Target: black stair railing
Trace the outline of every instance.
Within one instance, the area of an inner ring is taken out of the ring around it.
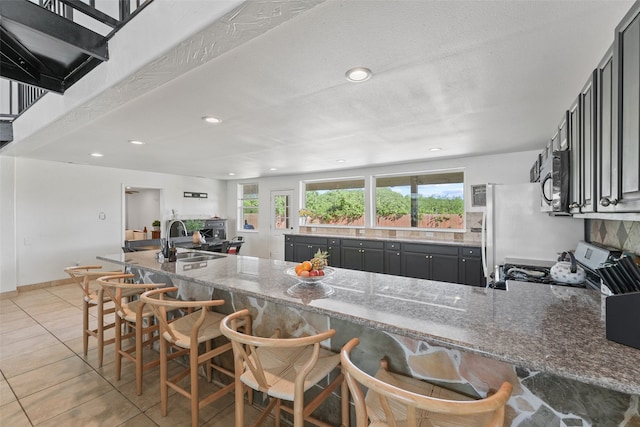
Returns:
[[[104,36],[110,38],[131,19],[154,0],[118,0],[117,11],[103,11],[96,9],[96,0],[28,0],[32,3],[37,4],[55,14],[84,26],[79,20],[87,21],[87,17],[108,27]],[[19,82],[2,78],[0,82],[0,121],[7,122],[12,122],[49,91],[44,89]],[[109,5],[113,5],[112,1],[107,3]],[[117,17],[112,16],[115,13]]]

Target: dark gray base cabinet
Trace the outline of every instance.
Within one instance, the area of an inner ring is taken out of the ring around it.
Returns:
[[[343,239],[341,243],[341,267],[344,268],[364,271],[378,273],[384,273],[384,254],[383,250],[384,246],[384,242],[361,240]]]
[[[458,276],[458,266],[459,260],[458,247],[454,246],[406,243],[403,246],[403,264],[404,276],[425,279],[454,283],[459,283]]]
[[[329,251],[329,265],[335,267],[424,279],[485,287],[485,280],[483,275],[480,248],[469,246],[443,245],[423,243],[395,242],[360,239],[342,239],[295,235],[285,235],[285,261],[300,262],[311,259],[318,249]]]

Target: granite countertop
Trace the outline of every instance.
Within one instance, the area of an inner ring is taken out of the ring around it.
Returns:
[[[471,352],[526,368],[541,371],[630,394],[640,394],[640,351],[605,339],[604,296],[593,290],[526,283],[510,282],[508,291],[490,289],[343,269],[339,269],[326,281],[336,292],[326,298],[309,291],[303,299],[290,296],[286,291],[299,281],[285,272],[296,263],[233,255],[197,264],[181,262],[157,263],[154,250],[96,257],[101,260],[165,274],[174,279],[186,280],[196,287],[206,286],[251,296],[353,322],[357,324],[419,339],[435,344]]]
[[[285,233],[285,235],[304,237],[331,238],[354,240],[364,240],[389,242],[410,243],[433,244],[444,245],[481,247],[481,242],[468,240],[443,240],[418,238],[398,237],[366,236],[337,235],[327,234],[294,233],[293,233]]]

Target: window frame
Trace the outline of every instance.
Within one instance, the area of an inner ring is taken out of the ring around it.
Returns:
[[[301,209],[307,209],[307,204],[306,197],[308,184],[324,184],[353,181],[362,181],[362,189],[364,198],[362,207],[363,209],[363,216],[362,214],[363,225],[344,224],[314,223],[307,223],[303,225],[315,227],[350,228],[366,228],[369,226],[368,217],[368,201],[369,197],[368,184],[369,181],[367,176],[361,175],[356,176],[343,177],[335,178],[309,179],[300,181],[300,206],[298,212],[298,218],[302,218],[299,213]]]
[[[258,232],[259,230],[260,197],[259,190],[259,182],[247,182],[237,184],[237,218],[238,216],[237,225],[237,232]],[[244,228],[245,216],[245,209],[253,209],[253,207],[246,208],[244,204],[245,200],[255,200],[257,204],[255,207],[256,212],[255,213],[256,223],[251,229]],[[245,194],[244,190],[246,186],[252,186],[256,186],[255,198],[244,198]]]
[[[466,201],[467,194],[465,180],[465,168],[453,168],[455,169],[433,170],[426,170],[406,172],[390,173],[379,174],[371,176],[371,186],[370,191],[371,195],[370,212],[370,224],[371,228],[396,230],[413,231],[442,232],[466,232],[466,216],[467,212]],[[462,174],[462,211],[461,216],[462,222],[460,228],[415,227],[392,226],[378,225],[377,206],[377,192],[378,188],[377,183],[379,179],[399,177],[406,177],[432,175],[457,174],[458,173]]]

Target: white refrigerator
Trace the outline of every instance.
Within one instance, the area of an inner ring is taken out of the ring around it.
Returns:
[[[484,219],[483,252],[483,262],[487,279],[497,265],[503,264],[505,257],[532,260],[555,261],[562,252],[576,249],[577,243],[584,239],[584,220],[565,216],[551,216],[540,211],[541,195],[539,182],[513,185],[488,184],[486,191],[486,210]]]

